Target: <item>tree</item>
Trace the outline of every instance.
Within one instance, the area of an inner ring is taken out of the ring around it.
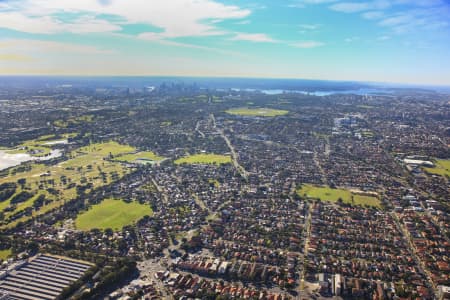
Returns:
[[[21,187],[23,189],[26,183],[26,179],[25,178],[21,178],[17,180],[17,182]]]
[[[33,255],[38,252],[39,248],[39,247],[38,243],[34,242],[30,242],[27,246],[27,249],[30,254]]]

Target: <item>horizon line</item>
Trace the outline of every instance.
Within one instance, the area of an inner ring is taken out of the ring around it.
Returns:
[[[276,80],[291,80],[314,81],[336,82],[345,83],[360,83],[372,85],[403,85],[415,87],[433,87],[450,88],[450,84],[417,83],[407,82],[393,82],[371,81],[344,79],[341,80],[337,79],[320,79],[312,78],[290,77],[267,77],[247,76],[217,75],[152,75],[148,74],[146,75],[140,74],[126,75],[110,74],[106,75],[100,74],[91,75],[83,74],[85,75],[75,74],[0,74],[0,77],[49,77],[55,78],[59,77],[64,78],[147,78],[190,78],[213,79],[253,79]]]

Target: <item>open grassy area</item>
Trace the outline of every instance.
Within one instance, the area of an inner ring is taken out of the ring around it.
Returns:
[[[4,213],[6,221],[13,215],[31,206],[39,194],[43,194],[50,203],[44,206],[38,211],[34,211],[32,215],[39,215],[61,205],[66,201],[75,198],[77,194],[76,185],[92,185],[85,191],[88,192],[92,189],[103,186],[121,178],[132,170],[117,161],[107,160],[111,156],[119,156],[131,152],[136,151],[136,149],[127,145],[121,145],[116,142],[108,142],[104,143],[99,143],[80,148],[71,152],[68,160],[52,166],[47,166],[41,163],[35,162],[30,162],[30,169],[23,172],[12,172],[17,168],[11,169],[9,175],[0,179],[0,184],[5,183],[15,183],[20,179],[26,179],[24,187],[18,186],[15,195],[16,195],[25,189],[36,196],[22,203],[17,204],[13,209]],[[0,227],[9,226],[13,226],[19,222],[30,218],[30,216],[23,216]],[[3,211],[10,206],[12,195],[9,199],[0,203],[0,211]]]
[[[84,115],[82,116],[70,118],[66,120],[57,120],[53,122],[53,125],[57,127],[63,128],[67,128],[70,125],[74,125],[82,123],[89,123],[93,122],[94,118],[94,116],[92,115]]]
[[[208,182],[216,187],[216,188],[220,187],[220,182],[216,179],[208,179]]]
[[[109,228],[114,230],[118,230],[125,226],[133,223],[147,215],[150,216],[153,212],[149,205],[145,205],[135,202],[127,203],[121,200],[107,199],[99,204],[95,205],[88,210],[79,215],[75,221],[76,227],[78,229],[87,231],[95,228],[103,230]]]
[[[433,168],[424,168],[427,173],[450,177],[450,160],[436,160],[435,163],[435,167]]]
[[[306,197],[311,198],[320,199],[321,201],[336,202],[340,199],[345,203],[353,205],[366,206],[364,205],[381,208],[381,204],[378,198],[374,196],[364,195],[357,194],[345,189],[333,189],[329,187],[323,187],[311,185],[306,184],[301,186],[301,188],[297,190],[297,194],[302,197]]]
[[[231,163],[232,161],[231,156],[227,155],[209,154],[196,154],[177,159],[174,164],[224,164]]]
[[[289,113],[289,111],[266,108],[248,108],[242,107],[244,108],[235,108],[227,110],[226,113],[234,115],[247,116],[273,117],[285,115]]]
[[[5,250],[0,250],[0,260],[6,260],[11,254],[11,250],[9,249]]]
[[[35,157],[42,157],[50,154],[51,150],[50,146],[43,145],[43,143],[42,142],[34,141],[28,141],[30,142],[25,142],[18,146],[13,149],[7,151],[7,153],[12,154],[16,154],[27,153]]]
[[[159,156],[152,152],[150,151],[146,151],[148,152],[140,152],[128,154],[121,155],[113,158],[113,160],[122,162],[137,163],[147,163],[156,162],[160,161],[164,159],[164,157]]]

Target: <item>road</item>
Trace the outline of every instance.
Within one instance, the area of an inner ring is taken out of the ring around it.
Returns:
[[[199,133],[200,136],[201,134],[202,138],[205,138],[205,134],[201,131],[200,132],[199,126],[200,128],[200,122],[199,120],[196,124],[195,131]]]
[[[323,183],[327,185],[328,184],[328,180],[327,179],[326,174],[323,169],[321,165],[318,156],[318,154],[315,150],[314,153],[313,160],[316,165],[316,166],[320,173],[322,178]]]
[[[418,252],[414,244],[411,236],[410,233],[400,220],[395,212],[392,212],[391,214],[396,223],[398,229],[402,232],[405,239],[409,248],[413,258],[416,262],[421,272],[425,275],[427,280],[429,284],[433,289],[433,291],[436,295],[437,289],[433,281],[431,276],[431,272],[425,267],[425,265],[418,255]]]
[[[210,117],[213,123],[213,126],[225,141],[232,155],[233,164],[236,169],[246,181],[248,178],[248,173],[245,169],[245,168],[240,165],[238,161],[238,155],[235,150],[228,137],[225,135],[224,130],[217,127],[216,124],[215,118],[213,114],[211,114]]]
[[[306,270],[306,268],[308,261],[309,244],[311,232],[312,209],[312,205],[308,205],[308,213],[307,218],[305,222],[305,229],[304,233],[305,237],[305,242],[303,254],[303,261],[301,262],[302,268],[299,278],[299,285],[297,289],[298,294],[299,296],[303,294],[304,292],[304,285]]]
[[[163,199],[162,199],[164,204],[168,204],[169,202],[169,200],[167,194],[161,186],[159,186],[155,179],[152,176],[151,180],[153,184],[156,188],[158,192],[159,193],[161,194]]]

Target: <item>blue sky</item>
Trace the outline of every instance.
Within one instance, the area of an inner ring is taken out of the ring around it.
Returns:
[[[0,74],[85,75],[154,75],[259,77],[324,79],[450,85],[450,2],[446,0],[384,0],[362,1],[316,0],[232,1],[211,0],[0,0]]]

